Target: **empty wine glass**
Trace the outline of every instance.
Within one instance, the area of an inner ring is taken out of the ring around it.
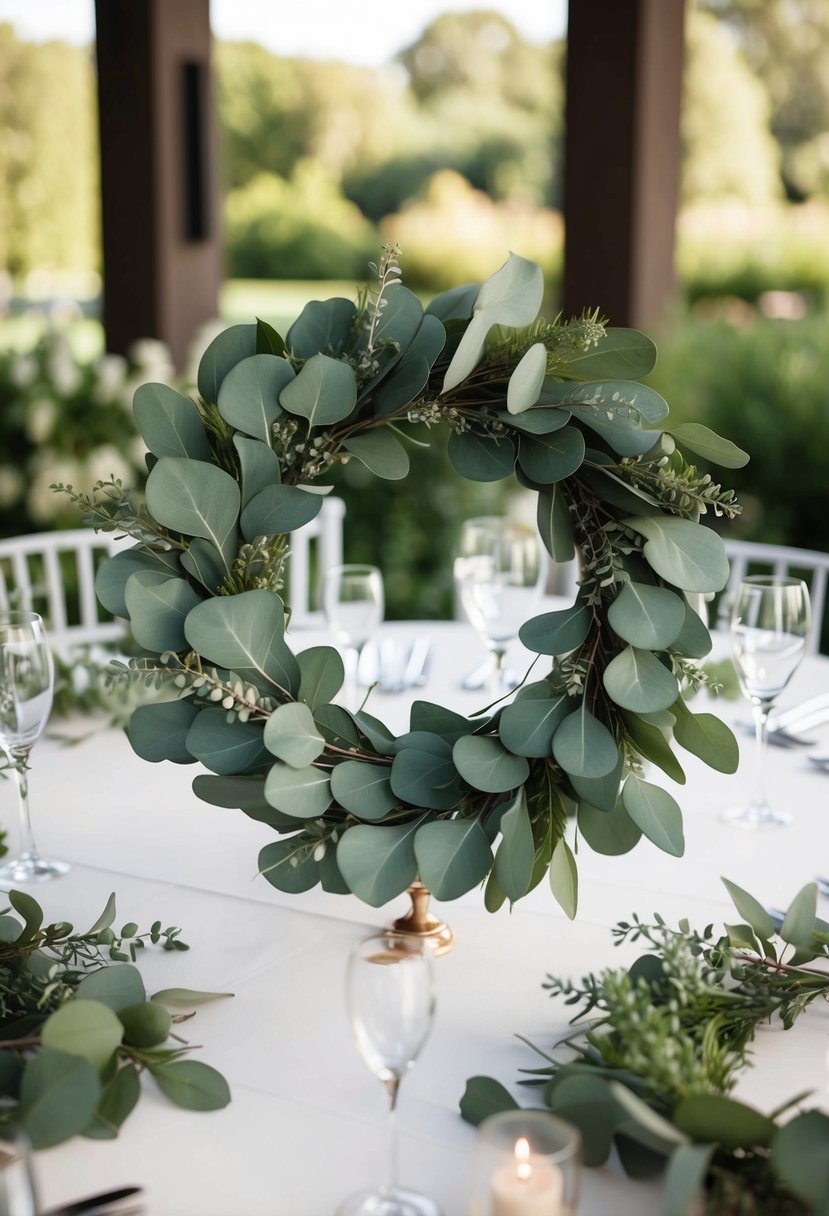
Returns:
[[[19,857],[0,866],[0,882],[15,883],[50,880],[67,872],[67,863],[43,860],[37,851],[32,830],[28,801],[28,757],[47,721],[51,710],[53,689],[53,659],[40,616],[34,612],[6,611],[0,613],[0,748],[5,753],[16,781],[20,816],[21,850]]]
[[[741,689],[751,703],[756,729],[756,747],[755,794],[747,806],[732,808],[724,812],[723,818],[745,829],[780,826],[790,822],[791,815],[771,808],[767,799],[765,784],[768,718],[775,700],[783,690],[802,659],[811,620],[809,593],[805,583],[797,579],[772,576],[752,576],[741,580],[731,612],[730,629],[732,653]]]
[[[493,655],[493,687],[496,694],[505,691],[504,666],[508,644],[517,637],[520,627],[528,618],[541,595],[546,567],[543,550],[537,533],[529,527],[501,517],[481,517],[466,521],[462,527],[454,570],[456,585],[466,615]]]
[[[389,1096],[389,1152],[387,1180],[383,1186],[351,1196],[338,1210],[337,1216],[442,1216],[439,1207],[429,1198],[398,1184],[397,1175],[398,1136],[396,1112],[398,1093],[402,1078],[415,1062],[428,1036],[432,1023],[435,1004],[433,965],[429,943],[405,935],[384,931],[363,940],[352,949],[347,969],[346,1002],[354,1037],[359,1051],[372,1073],[383,1082]]]
[[[348,667],[353,670],[353,678],[348,681],[357,691],[360,660],[365,645],[382,621],[384,612],[384,591],[381,571],[376,566],[351,564],[331,567],[325,572],[322,597],[324,615],[338,643],[355,651],[354,661]]]

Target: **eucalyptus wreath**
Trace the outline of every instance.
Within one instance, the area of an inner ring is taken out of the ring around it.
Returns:
[[[736,514],[735,496],[683,459],[676,442],[710,461],[736,468],[748,458],[735,446],[699,424],[659,429],[668,405],[641,381],[655,365],[655,344],[639,331],[608,327],[596,312],[567,321],[538,319],[544,287],[541,268],[515,254],[481,286],[465,285],[439,295],[425,308],[402,283],[396,247],[385,247],[373,287],[352,300],[311,301],[283,338],[266,322],[230,327],[214,340],[201,359],[195,400],[163,384],[145,384],[135,393],[134,414],[150,453],[145,501],[112,479],[87,496],[70,491],[96,527],[125,531],[138,543],[110,559],[98,573],[97,595],[108,610],[127,619],[145,657],[133,664],[137,678],[172,688],[176,699],[135,709],[128,730],[133,749],[147,761],[201,762],[209,771],[193,781],[197,796],[269,824],[280,837],[261,851],[258,868],[280,890],[300,893],[316,884],[381,906],[419,877],[439,899],[453,899],[485,880],[488,909],[521,898],[549,872],[554,893],[571,917],[576,911],[577,862],[563,835],[568,815],[576,814],[579,836],[601,853],[624,854],[644,835],[675,856],[684,850],[680,807],[669,793],[642,776],[646,762],[685,780],[670,739],[724,773],[735,771],[739,754],[731,732],[711,714],[689,712],[681,692],[704,679],[697,661],[711,649],[708,631],[686,596],[721,590],[729,572],[722,542],[700,517]],[[538,531],[554,563],[580,557],[581,583],[573,606],[526,621],[520,633],[526,647],[552,661],[542,678],[525,681],[510,704],[497,704],[469,717],[423,699],[412,704],[409,731],[398,737],[365,709],[352,713],[335,701],[345,679],[340,655],[328,646],[293,653],[284,636],[283,586],[292,532],[318,515],[329,469],[351,459],[391,482],[408,474],[406,443],[438,423],[449,429],[448,456],[459,476],[487,483],[514,476],[537,495]]]

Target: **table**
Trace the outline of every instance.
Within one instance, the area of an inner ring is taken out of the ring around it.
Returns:
[[[116,890],[120,919],[182,925],[190,953],[146,952],[142,967],[149,992],[172,985],[234,992],[234,999],[201,1007],[184,1036],[204,1047],[197,1056],[221,1069],[231,1085],[234,1100],[224,1111],[201,1115],[176,1109],[146,1084],[144,1097],[115,1142],[75,1140],[35,1155],[43,1207],[106,1188],[139,1182],[145,1189],[148,1216],[327,1216],[347,1194],[382,1177],[385,1157],[385,1094],[352,1047],[342,998],[345,961],[351,943],[405,909],[405,899],[381,910],[316,890],[299,897],[283,895],[256,875],[257,850],[274,838],[271,830],[238,812],[203,805],[189,790],[197,766],[150,765],[135,757],[123,735],[95,724],[72,723],[74,733],[98,727],[73,748],[45,736],[34,749],[31,791],[35,826],[41,850],[73,862],[68,877],[34,890],[50,918],[89,924]],[[466,1078],[484,1072],[511,1086],[531,1059],[516,1032],[549,1049],[565,1030],[567,1014],[540,989],[548,970],[569,976],[623,962],[637,951],[613,950],[609,926],[633,912],[688,916],[697,925],[734,917],[719,877],[725,875],[772,905],[785,905],[816,870],[829,871],[828,776],[810,768],[802,751],[774,749],[769,767],[770,797],[795,811],[794,825],[774,833],[746,833],[718,821],[719,810],[744,793],[753,760],[752,739],[741,735],[743,761],[737,777],[723,777],[688,756],[686,787],[672,789],[685,810],[686,856],[671,859],[644,840],[624,858],[602,858],[583,846],[579,854],[582,894],[576,922],[565,919],[544,883],[512,911],[489,916],[477,891],[440,908],[456,932],[456,949],[438,963],[438,1010],[433,1035],[401,1090],[402,1180],[436,1197],[448,1216],[462,1216],[475,1132],[457,1114]],[[755,1068],[746,1073],[740,1093],[763,1107],[812,1087],[829,1103],[826,1055],[829,1009],[810,1010],[792,1033],[759,1033]],[[394,636],[426,631],[433,645],[430,683],[415,694],[469,711],[486,702],[480,693],[461,693],[457,683],[484,654],[472,630],[460,623],[386,625]],[[652,1216],[661,1211],[659,1183],[633,1183],[610,1168],[585,1172],[582,1216]],[[829,686],[829,659],[806,659],[782,701],[793,704]],[[409,694],[375,694],[368,707],[394,729],[405,729]],[[14,822],[12,789],[2,787],[0,811],[9,826]],[[747,716],[744,703],[717,706],[723,717]],[[300,649],[321,639],[310,633],[297,639]]]

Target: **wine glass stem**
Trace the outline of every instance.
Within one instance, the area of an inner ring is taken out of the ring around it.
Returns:
[[[761,814],[767,803],[765,770],[766,764],[768,729],[768,720],[771,708],[771,702],[761,701],[753,701],[752,708],[755,725],[756,756],[755,789],[753,804]]]
[[[386,1188],[391,1194],[397,1186],[398,1174],[399,1134],[397,1111],[397,1100],[400,1084],[400,1078],[389,1078],[384,1082],[389,1097],[388,1136],[389,1141],[386,1183]]]
[[[494,663],[492,679],[492,690],[495,695],[499,695],[504,691],[506,655],[507,653],[506,647],[500,646],[492,646],[492,651],[494,659]]]
[[[16,782],[18,797],[20,832],[20,855],[24,858],[38,858],[31,822],[28,794],[28,759],[31,748],[26,746],[22,747],[10,748],[9,753]]]

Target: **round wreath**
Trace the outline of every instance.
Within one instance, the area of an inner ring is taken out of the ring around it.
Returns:
[[[108,610],[127,619],[147,657],[133,663],[150,683],[173,684],[175,698],[135,709],[128,730],[133,749],[148,761],[201,762],[210,772],[194,778],[195,794],[212,805],[239,808],[279,834],[259,855],[259,871],[280,890],[300,893],[316,884],[381,906],[420,877],[438,899],[454,899],[483,881],[489,910],[522,897],[549,872],[554,894],[571,917],[576,909],[576,861],[563,835],[570,814],[587,845],[604,854],[626,853],[643,834],[669,854],[683,853],[681,810],[668,792],[642,778],[645,761],[684,781],[670,738],[721,772],[735,771],[738,751],[729,729],[710,714],[689,712],[681,690],[704,679],[696,660],[708,653],[711,637],[685,594],[718,592],[729,574],[722,542],[699,516],[737,512],[732,495],[684,461],[674,441],[726,467],[745,463],[745,453],[699,424],[651,430],[668,412],[663,398],[640,382],[656,362],[653,342],[635,330],[606,328],[596,312],[568,322],[536,320],[544,292],[541,268],[514,254],[483,286],[465,285],[437,296],[426,309],[401,283],[397,248],[385,246],[374,286],[354,302],[341,298],[309,303],[283,339],[264,322],[230,327],[212,342],[200,363],[196,401],[162,384],[146,384],[135,393],[135,417],[149,451],[145,504],[111,480],[87,502],[95,526],[126,531],[139,543],[109,560],[98,573],[97,595]],[[409,731],[396,738],[375,716],[336,705],[344,668],[336,649],[316,646],[295,655],[285,642],[282,579],[291,533],[317,515],[325,489],[314,485],[336,463],[355,458],[380,477],[405,478],[409,462],[402,440],[412,425],[447,423],[451,464],[462,477],[488,482],[514,475],[538,495],[538,528],[554,562],[580,557],[581,581],[573,607],[526,621],[520,637],[529,650],[553,659],[548,674],[520,688],[513,701],[469,719],[427,700],[413,703]]]

